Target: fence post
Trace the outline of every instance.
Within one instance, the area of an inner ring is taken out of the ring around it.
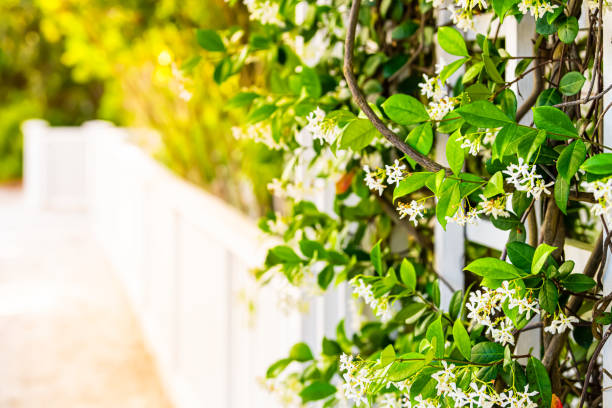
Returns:
[[[612,11],[607,7],[602,11],[603,15],[603,59],[602,63],[603,81],[603,89],[607,89],[608,86],[612,85],[612,71],[609,67],[612,62]],[[612,408],[612,380],[607,373],[612,373],[612,344],[609,340],[605,345],[602,351],[604,372],[602,384],[603,390],[603,408]],[[609,246],[603,249],[608,252],[607,261],[603,278],[604,294],[612,292],[612,253]],[[604,131],[603,144],[607,146],[612,146],[612,117],[609,112],[604,118]],[[612,104],[612,94],[609,92],[604,95],[603,102],[603,108],[604,110]]]

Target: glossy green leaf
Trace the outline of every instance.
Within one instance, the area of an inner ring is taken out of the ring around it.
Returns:
[[[572,16],[559,24],[557,32],[560,40],[566,44],[569,44],[573,43],[578,33],[579,29],[578,21],[576,17]]]
[[[559,177],[555,182],[554,187],[554,193],[553,191],[555,201],[560,210],[565,214],[567,214],[567,203],[569,198],[570,186],[569,181],[563,178]]]
[[[400,277],[402,281],[410,291],[414,291],[416,287],[416,272],[414,267],[411,262],[404,258],[400,267]]]
[[[572,71],[565,74],[562,78],[559,84],[559,91],[564,95],[569,96],[574,95],[579,92],[582,88],[586,79],[583,75],[576,71]]]
[[[456,110],[464,119],[467,122],[478,128],[495,128],[514,123],[505,113],[489,101],[482,100],[463,106]]]
[[[540,360],[539,360],[534,357],[530,357],[527,366],[527,376],[531,385],[540,392],[540,396],[542,399],[544,407],[551,407],[552,393],[551,383],[546,369]]]
[[[608,175],[612,174],[612,153],[602,153],[594,156],[588,159],[582,164],[581,168],[587,172],[598,175]]]
[[[301,342],[294,345],[291,349],[289,355],[290,358],[296,361],[303,362],[308,361],[313,359],[312,353],[309,347],[306,343]]]
[[[531,271],[531,267],[533,258],[535,253],[535,249],[529,245],[521,242],[514,241],[507,244],[507,251],[508,257],[512,263],[512,264],[521,269],[527,271]]]
[[[565,113],[558,109],[550,106],[542,106],[533,108],[533,119],[535,124],[538,129],[546,130],[551,138],[560,140],[564,140],[568,137],[574,138],[578,136],[577,130],[569,117]]]
[[[551,253],[555,251],[557,248],[544,243],[542,243],[536,248],[532,262],[531,270],[532,274],[536,274],[540,272],[547,260]]]
[[[477,344],[472,348],[471,353],[471,361],[478,364],[486,364],[494,362],[503,361],[504,357],[504,348],[499,344],[492,342],[482,342]]]
[[[428,154],[433,146],[433,132],[431,123],[428,122],[418,126],[412,130],[406,138],[406,142],[412,147],[419,152],[423,154]]]
[[[428,172],[416,172],[409,175],[405,178],[399,182],[393,193],[393,200],[395,201],[396,198],[404,196],[413,192],[425,186],[427,179],[434,173]]]
[[[485,197],[489,198],[499,194],[504,194],[504,183],[502,171],[498,171],[490,178],[483,192]]]
[[[213,30],[205,29],[196,29],[196,39],[199,45],[204,49],[208,51],[215,52],[222,52],[226,49],[221,38],[217,32]]]
[[[350,148],[354,151],[360,151],[370,144],[379,133],[368,119],[356,119],[347,126],[342,135],[340,143],[340,149],[346,149]]]
[[[439,28],[437,33],[438,43],[442,49],[452,55],[468,57],[469,56],[464,38],[459,31],[451,27],[444,26]]]
[[[328,397],[336,393],[336,387],[332,385],[327,382],[319,381],[315,381],[301,390],[299,394],[302,399],[302,403],[320,400]]]
[[[384,111],[390,119],[399,124],[404,125],[408,125],[428,121],[430,118],[424,105],[417,99],[411,96],[403,94],[395,94],[388,98],[382,105]]]
[[[580,293],[589,290],[595,286],[596,282],[591,278],[585,275],[576,273],[577,274],[571,274],[567,276],[561,280],[561,285],[569,290],[573,292]]]
[[[461,134],[457,131],[448,138],[446,145],[446,157],[450,167],[454,174],[458,176],[461,172],[464,163],[465,157],[465,153],[461,145],[461,141],[457,140],[460,135]]]
[[[454,322],[453,328],[453,336],[455,343],[457,347],[461,353],[467,360],[471,360],[471,343],[469,335],[463,325],[462,321],[459,319]]]
[[[555,311],[557,307],[558,299],[558,292],[556,287],[554,283],[549,280],[545,280],[540,290],[539,297],[539,303],[542,308],[552,315]]]
[[[564,148],[557,160],[556,168],[557,168],[559,176],[569,182],[576,173],[586,158],[586,147],[583,141],[578,139],[574,141]]]
[[[465,269],[479,276],[486,277],[490,279],[513,279],[521,276],[521,271],[514,266],[496,258],[484,257],[486,258],[480,258],[473,261],[465,267]]]

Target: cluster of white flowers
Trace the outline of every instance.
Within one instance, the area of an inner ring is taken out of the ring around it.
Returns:
[[[524,14],[530,13],[536,20],[542,17],[547,13],[553,13],[556,8],[558,8],[558,4],[553,4],[550,2],[538,0],[521,0],[518,4],[519,11]]]
[[[377,191],[380,197],[387,186],[384,183],[386,178],[387,185],[398,185],[405,177],[404,172],[407,166],[400,164],[399,160],[395,160],[393,165],[385,165],[385,170],[383,170],[378,168],[373,172],[367,164],[363,168],[365,175],[364,180],[367,187],[371,190]]]
[[[340,135],[342,131],[341,130],[334,121],[326,119],[326,113],[318,107],[308,115],[307,118],[308,124],[301,130],[306,134],[311,135],[314,139],[323,141],[332,144]]]
[[[530,397],[537,395],[537,391],[529,392],[528,386],[525,387],[523,392],[515,392],[511,389],[499,394],[495,391],[493,387],[489,387],[485,384],[481,384],[480,387],[474,382],[470,382],[470,390],[466,392],[457,386],[455,380],[456,376],[453,370],[456,367],[452,364],[449,365],[443,360],[443,370],[439,371],[431,376],[437,381],[436,391],[438,396],[442,395],[453,400],[456,408],[467,406],[474,407],[491,408],[496,405],[503,407],[514,408],[536,408],[537,405]],[[418,402],[412,408],[436,408],[440,406],[431,399],[423,400],[420,396],[414,399]]]
[[[409,221],[413,222],[415,226],[418,225],[417,217],[421,218],[423,217],[424,205],[414,200],[413,200],[408,204],[401,202],[398,203],[397,210],[400,215],[400,220],[407,216],[409,217]]]
[[[461,135],[455,140],[462,142],[461,146],[459,146],[463,149],[468,149],[469,154],[474,155],[472,156],[477,156],[479,152],[481,147],[480,136],[477,136],[474,140],[470,140],[467,136],[463,135]]]
[[[524,162],[523,158],[519,158],[518,164],[511,164],[502,172],[510,177],[506,180],[513,185],[517,191],[526,191],[528,196],[532,196],[535,200],[539,199],[542,193],[548,195],[551,193],[547,188],[553,185],[553,182],[546,184],[542,178],[542,176],[536,173],[536,166],[534,165],[530,166],[529,164]]]
[[[482,293],[480,290],[470,293],[469,300],[465,307],[469,310],[468,317],[472,324],[478,324],[487,327],[487,333],[490,334],[495,341],[503,345],[510,344],[514,345],[513,324],[511,320],[506,316],[502,316],[502,305],[508,300],[508,308],[513,309],[517,306],[519,314],[525,314],[528,321],[531,317],[531,313],[539,313],[538,304],[535,300],[530,300],[526,298],[518,297],[515,289],[510,289],[508,281],[504,281],[501,287],[494,290],[484,287]]]
[[[385,171],[387,178],[387,182],[389,185],[394,184],[399,185],[399,182],[404,179],[404,171],[406,168],[406,166],[402,164],[396,159],[393,165],[389,166],[390,165],[385,165]]]
[[[502,217],[509,217],[509,213],[506,209],[506,196],[503,196],[491,199],[486,199],[486,197],[481,194],[480,197],[483,201],[479,203],[481,208],[480,212],[486,215],[492,215],[496,219],[501,216]]]
[[[242,139],[250,139],[258,143],[262,143],[274,150],[284,149],[285,145],[273,139],[271,125],[260,122],[244,128],[238,127],[236,126],[231,129],[234,137],[239,140]]]
[[[602,216],[606,218],[607,222],[612,222],[612,178],[610,178],[606,181],[596,181],[589,183],[585,181],[582,185],[587,191],[593,193],[594,197],[598,202],[591,207],[591,212],[596,216]]]
[[[367,284],[361,279],[353,279],[351,283],[354,285],[353,292],[364,300],[374,312],[377,317],[380,317],[383,322],[389,321],[393,316],[392,309],[387,296],[376,298],[373,293],[371,285]]]
[[[274,195],[280,198],[290,198],[296,201],[301,201],[307,196],[315,194],[317,190],[314,185],[307,185],[302,182],[284,182],[277,178],[274,178],[267,186],[268,190]]]
[[[474,208],[471,209],[466,212],[461,205],[452,217],[447,216],[446,219],[449,223],[450,222],[457,224],[461,226],[465,226],[467,224],[476,224],[478,221],[478,214],[481,212]]]
[[[435,120],[442,120],[454,107],[456,103],[456,99],[448,96],[444,87],[444,85],[438,76],[430,77],[425,74],[423,76],[424,82],[419,84],[421,94],[432,99],[427,110],[430,117]]]
[[[345,382],[342,387],[345,397],[349,400],[354,401],[356,406],[364,405],[368,405],[367,392],[368,387],[372,380],[369,377],[369,371],[365,368],[360,368],[354,363],[352,355],[341,354],[339,369],[343,372],[343,377]]]
[[[566,316],[562,313],[560,313],[555,320],[552,321],[550,325],[543,330],[552,334],[556,333],[560,334],[564,332],[569,329],[570,331],[574,329],[573,324],[579,323],[579,319],[573,316]]]
[[[284,28],[284,24],[279,17],[279,4],[268,0],[261,1],[257,0],[244,0],[243,2],[249,12],[249,18],[252,20],[258,21],[262,24],[267,25],[276,25]]]
[[[588,6],[591,12],[593,12],[599,8],[599,0],[588,0],[587,3]],[[611,6],[608,0],[604,0],[603,3],[603,8]]]
[[[464,31],[473,30],[474,28],[474,22],[473,20],[474,10],[477,6],[483,12],[488,6],[487,2],[483,0],[427,0],[431,2],[434,8],[441,9],[447,9],[451,14],[451,18],[454,24],[460,29]]]

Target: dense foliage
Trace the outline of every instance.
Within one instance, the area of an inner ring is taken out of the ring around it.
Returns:
[[[0,5],[0,115],[0,178],[18,178],[21,170],[21,139],[18,132],[19,122],[30,117],[42,117],[54,125],[75,125],[94,118],[110,120],[118,124],[157,129],[162,143],[149,134],[139,141],[170,168],[189,180],[203,186],[250,214],[261,215],[270,205],[270,197],[265,185],[279,172],[280,154],[250,141],[236,141],[231,131],[232,126],[244,120],[244,113],[225,111],[222,101],[238,90],[239,85],[255,82],[251,74],[246,73],[227,82],[221,88],[213,86],[193,86],[194,80],[201,84],[211,83],[214,64],[187,59],[199,48],[191,30],[200,25],[215,27],[246,23],[245,11],[230,10],[223,1],[155,1],[145,0],[123,1],[91,0],[9,0]]]
[[[267,371],[268,385],[288,406],[315,402],[324,406],[433,407],[533,407],[601,405],[602,378],[601,347],[610,335],[611,314],[606,311],[612,296],[603,292],[601,280],[610,239],[608,224],[612,219],[612,153],[604,153],[602,120],[608,108],[603,103],[602,36],[605,1],[487,0],[384,0],[377,2],[244,0],[252,21],[247,30],[198,30],[197,36],[206,60],[217,63],[212,77],[220,84],[245,71],[256,72],[261,82],[229,99],[228,106],[248,112],[247,120],[235,133],[284,151],[286,166],[283,176],[269,185],[274,194],[290,203],[286,210],[262,219],[261,228],[286,242],[271,249],[258,278],[283,289],[283,300],[298,306],[305,293],[316,293],[346,281],[352,288],[362,313],[350,316],[356,331],[339,322],[336,339],[322,338],[322,354],[315,356],[306,344],[297,344]],[[442,303],[439,285],[450,286],[443,277],[461,271],[437,270],[433,255],[433,226],[490,222],[502,233],[509,230],[507,246],[497,257],[474,250],[465,266],[467,284]],[[521,22],[519,30],[530,30],[532,52],[526,55],[510,55],[497,23],[510,20]],[[578,269],[563,247],[569,237],[595,242],[589,261]],[[542,344],[517,347],[522,337],[537,332]],[[335,190],[333,206],[321,199],[330,188]],[[521,78],[533,78],[533,89],[520,89]],[[436,60],[445,62],[433,69]]]

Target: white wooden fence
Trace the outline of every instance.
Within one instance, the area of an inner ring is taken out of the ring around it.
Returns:
[[[49,127],[42,121],[31,121],[24,124],[26,158],[25,167],[26,193],[30,204],[37,208],[88,209],[91,214],[93,229],[109,256],[128,292],[177,408],[198,407],[271,407],[275,404],[254,379],[263,375],[268,364],[284,356],[295,341],[305,341],[317,352],[322,335],[334,337],[335,324],[347,314],[347,289],[342,287],[312,302],[308,315],[286,315],[279,312],[270,289],[258,289],[248,271],[261,264],[267,245],[252,222],[217,199],[178,179],[126,140],[130,132],[102,122],[88,123],[77,129]],[[435,232],[435,256],[437,269],[456,288],[463,288],[464,247],[467,240],[500,250],[504,247],[507,238],[486,221],[462,229],[452,224],[446,232],[439,228]],[[530,55],[534,22],[526,16],[519,25],[509,18],[499,31],[512,55]],[[604,34],[604,64],[612,64],[612,21],[607,13]],[[584,266],[589,252],[569,245],[565,249],[577,263],[577,271]],[[534,78],[528,75],[514,86],[520,88],[519,103],[531,90]],[[606,145],[612,145],[612,117],[604,120]],[[609,389],[612,381],[604,375],[604,406],[612,406]],[[612,291],[612,262],[608,262],[604,283],[606,292]],[[322,208],[328,208],[334,191],[318,198]],[[527,349],[540,343],[537,337],[522,338]],[[612,83],[612,70],[604,70],[604,88]],[[442,302],[447,305],[451,294],[442,284]],[[605,358],[604,367],[612,373],[612,359]],[[246,298],[254,301],[255,313],[250,313]],[[510,63],[506,80],[512,80],[513,69]],[[605,107],[612,102],[612,95],[606,94]],[[607,344],[607,352],[612,351],[612,344]],[[439,49],[438,58],[445,58]]]

